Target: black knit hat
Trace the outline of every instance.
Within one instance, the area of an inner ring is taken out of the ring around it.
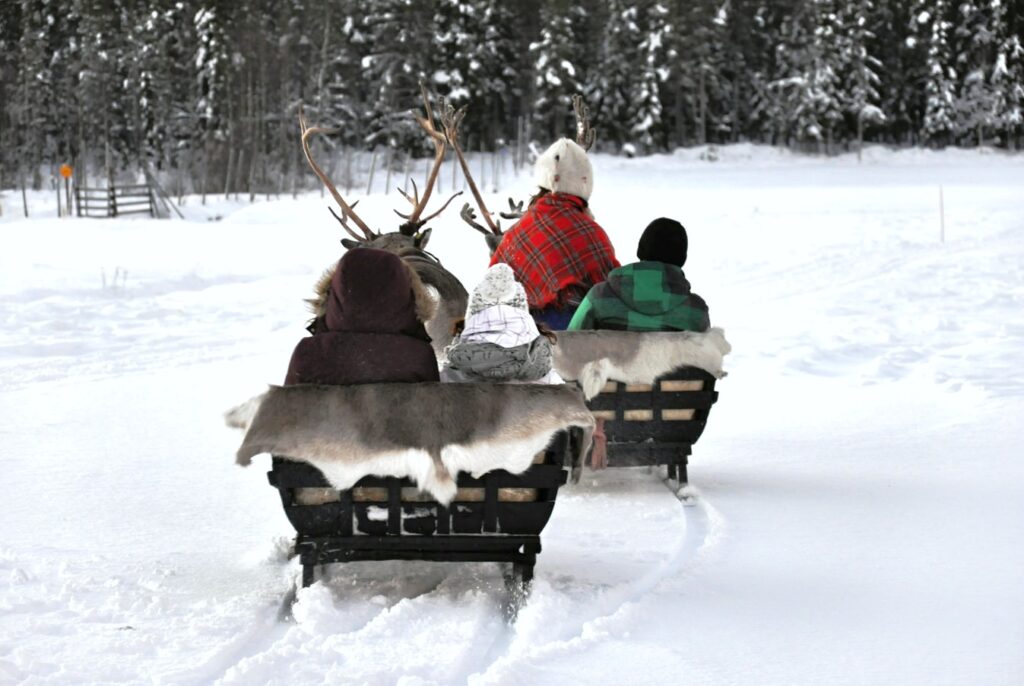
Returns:
[[[653,221],[648,225],[640,239],[637,251],[637,257],[643,261],[658,261],[682,267],[687,259],[688,240],[685,228],[677,221],[666,218],[660,218]]]

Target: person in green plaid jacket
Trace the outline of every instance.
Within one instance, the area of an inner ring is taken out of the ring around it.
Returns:
[[[610,329],[634,331],[706,331],[709,327],[708,307],[702,298],[692,292],[682,269],[687,257],[688,241],[685,228],[675,220],[659,218],[649,224],[638,243],[637,256],[641,261],[612,269],[605,281],[593,286],[584,298],[568,325],[568,330],[593,329]],[[607,437],[604,431],[604,420],[597,418],[590,460],[591,469],[597,470],[607,467]]]
[[[688,239],[684,227],[674,219],[658,218],[646,228],[639,242],[637,256],[641,261],[619,267],[609,272],[607,279],[591,288],[576,311],[568,326],[569,330],[592,329],[609,329],[635,331],[706,331],[710,325],[707,304],[700,296],[692,293],[682,268],[687,256]]]

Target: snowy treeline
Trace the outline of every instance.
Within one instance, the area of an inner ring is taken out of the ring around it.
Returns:
[[[427,153],[426,142],[407,113],[418,103],[417,81],[471,109],[463,127],[470,150],[489,149],[523,138],[543,142],[572,131],[570,97],[579,91],[587,97],[598,132],[598,149],[646,153],[689,144],[752,140],[824,152],[855,146],[860,139],[906,145],[1020,145],[1024,99],[1024,0],[428,0],[152,0],[2,0],[0,28],[0,186],[41,184],[41,172],[65,161],[133,168],[143,161],[213,190],[233,183],[286,186],[304,166],[297,141],[297,107],[303,102],[313,122],[342,127],[333,142],[362,150],[384,145],[412,154]]]

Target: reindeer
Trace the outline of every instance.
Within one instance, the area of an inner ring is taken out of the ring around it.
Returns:
[[[465,112],[465,107],[454,113],[448,107],[442,115],[442,122],[447,140],[455,152],[476,203],[487,226],[486,227],[477,222],[475,212],[469,203],[465,203],[460,213],[460,217],[473,228],[483,234],[489,251],[493,256],[504,236],[499,221],[495,221],[486,207],[473,179],[468,165],[458,143],[458,127]],[[596,131],[591,127],[589,119],[589,109],[580,95],[574,95],[572,99],[573,108],[576,119],[576,141],[585,151],[589,151],[596,139]],[[508,200],[509,211],[500,213],[500,217],[509,220],[519,220],[525,213],[523,200],[516,203],[510,196]]]
[[[341,243],[347,250],[367,247],[385,250],[396,254],[414,269],[424,284],[432,288],[438,300],[437,313],[425,325],[435,351],[440,356],[443,349],[450,341],[454,323],[463,317],[467,308],[468,293],[459,280],[442,266],[441,262],[425,249],[431,233],[431,228],[423,228],[426,223],[440,214],[461,192],[454,193],[438,210],[423,217],[446,152],[446,137],[434,128],[434,115],[427,89],[421,83],[421,91],[424,102],[425,117],[413,111],[413,116],[435,145],[435,158],[421,198],[414,179],[412,197],[402,189],[398,191],[413,205],[408,215],[394,210],[404,221],[395,232],[374,232],[354,211],[355,203],[349,205],[314,159],[310,151],[309,139],[316,134],[328,134],[337,131],[309,126],[301,109],[299,115],[302,147],[306,160],[316,175],[329,191],[340,209],[340,216],[331,208],[327,208],[351,238],[342,238]],[[360,233],[352,228],[350,221],[356,225]]]

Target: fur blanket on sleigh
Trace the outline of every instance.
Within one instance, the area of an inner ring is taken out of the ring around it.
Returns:
[[[722,368],[724,356],[732,350],[721,328],[714,327],[705,332],[636,332],[601,330],[579,330],[559,332],[557,344],[554,348],[554,368],[563,379],[578,381],[587,400],[599,394],[609,379],[629,384],[651,384],[658,378],[679,367],[686,366],[697,367],[720,379],[727,374]]]
[[[366,475],[408,477],[443,504],[448,504],[456,493],[456,475],[463,470],[477,477],[496,468],[519,474],[530,466],[536,454],[547,447],[555,433],[576,426],[585,433],[577,454],[572,456],[574,479],[590,446],[594,421],[578,389],[571,385],[548,386],[493,384],[390,383],[343,386],[312,385],[276,386],[225,414],[227,425],[247,431],[235,458],[239,465],[248,465],[256,454],[267,453],[308,462],[319,469],[335,489],[348,489]]]

